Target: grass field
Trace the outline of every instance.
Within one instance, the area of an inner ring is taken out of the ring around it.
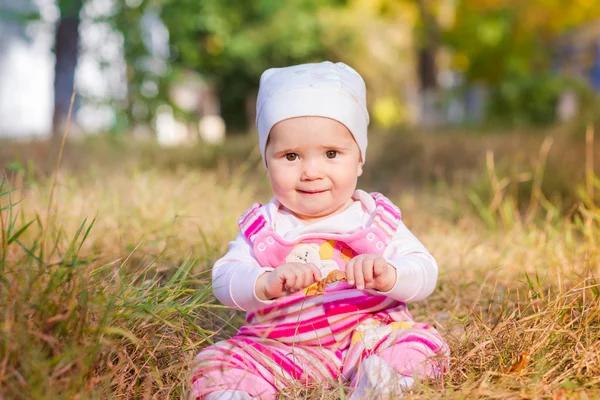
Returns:
[[[66,146],[59,170],[55,168],[59,146],[45,143],[0,143],[0,167],[4,170],[0,192],[0,399],[178,398],[187,396],[190,360],[204,346],[234,333],[243,317],[221,306],[211,297],[209,269],[236,233],[236,219],[254,201],[267,201],[270,193],[252,137],[234,139],[223,148],[160,149],[151,144],[96,139]],[[417,386],[407,399],[449,399],[591,399],[600,397],[600,290],[595,277],[599,273],[600,217],[600,182],[597,177],[600,148],[591,134],[548,131],[539,133],[416,133],[399,132],[374,135],[361,187],[384,192],[400,206],[405,222],[436,258],[441,269],[437,289],[426,301],[408,305],[417,321],[433,321],[452,346],[451,370],[441,383]],[[288,390],[280,398],[343,399],[344,387]]]

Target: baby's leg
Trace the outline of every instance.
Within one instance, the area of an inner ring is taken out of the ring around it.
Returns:
[[[257,399],[250,396],[247,392],[229,390],[227,391],[216,391],[209,394],[204,397],[204,400],[252,400]]]
[[[194,376],[192,380],[192,398],[206,399],[213,392],[234,391],[247,393],[249,397],[264,400],[274,400],[281,389],[293,383],[300,383],[308,386],[316,382],[336,381],[340,364],[339,359],[334,352],[319,348],[318,349],[299,346],[293,346],[269,339],[241,336],[237,336],[229,340],[218,343],[200,352],[196,357],[194,364]],[[242,396],[239,392],[235,396]]]
[[[384,325],[375,320],[368,320],[355,332],[351,346],[344,361],[344,373],[345,377],[352,380],[352,385],[358,389],[355,398],[359,398],[367,391],[381,395],[390,394],[400,395],[402,391],[411,386],[415,379],[440,378],[445,367],[449,353],[447,345],[436,331],[421,324],[415,324],[411,322],[402,322]]]
[[[354,400],[370,398],[388,398],[393,395],[400,396],[403,391],[411,387],[414,383],[414,379],[410,377],[400,375],[385,361],[376,355],[371,355],[362,361],[355,378],[354,385],[355,389],[349,399]]]
[[[252,400],[256,399],[265,400],[274,400],[277,395],[277,391],[266,380],[247,371],[240,369],[231,368],[226,365],[222,365],[219,370],[205,372],[192,380],[192,391],[190,399],[214,400]]]
[[[447,368],[447,364],[449,356],[449,349],[446,343],[434,328],[425,329],[417,327],[412,328],[404,328],[395,330],[377,346],[375,353],[401,375],[421,379],[439,379]]]
[[[272,400],[276,398],[277,392],[269,373],[265,374],[264,368],[260,364],[260,359],[251,354],[233,338],[229,340],[220,342],[201,351],[196,357],[194,363],[194,376],[192,380],[192,394],[191,398],[196,399],[210,400],[218,396],[225,397],[225,392],[232,392],[227,395],[235,395],[233,399],[244,399],[243,394],[249,399],[255,398]]]

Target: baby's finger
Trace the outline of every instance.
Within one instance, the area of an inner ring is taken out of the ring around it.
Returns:
[[[293,292],[294,291],[296,286],[297,276],[296,274],[290,271],[291,272],[286,273],[285,276],[285,283],[284,285],[286,289]]]
[[[299,290],[303,289],[309,286],[313,283],[314,279],[313,274],[315,273],[310,269],[312,268],[304,268],[302,272],[301,278],[301,280],[299,276]]]
[[[308,268],[305,266],[302,270],[298,277],[297,284],[298,290],[301,290],[309,286],[310,286],[311,282],[313,278],[313,273],[310,268]]]
[[[374,260],[373,271],[374,278],[377,278],[385,274],[387,269],[387,264],[386,260],[382,257],[378,257]]]
[[[373,272],[374,267],[372,258],[366,257],[362,264],[362,268],[363,278],[365,283],[365,287],[371,287],[373,280]]]
[[[345,265],[345,270],[347,282],[350,285],[354,285],[355,280],[354,277],[354,265],[356,261],[356,257],[347,262]]]
[[[324,278],[321,273],[321,270],[314,264],[308,264],[311,275],[311,280],[309,284],[309,285]]]
[[[355,262],[355,263],[352,269],[353,269],[354,275],[355,285],[357,289],[362,290],[365,288],[365,282],[364,278],[363,269],[364,258],[358,258]]]

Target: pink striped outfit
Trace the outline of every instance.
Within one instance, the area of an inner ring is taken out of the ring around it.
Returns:
[[[429,253],[402,223],[400,210],[380,193],[368,194],[358,189],[353,197],[355,201],[348,209],[327,219],[319,226],[302,227],[274,200],[266,206],[254,205],[239,219],[240,235],[230,246],[230,252],[216,264],[212,274],[215,293],[224,304],[247,311],[246,323],[233,338],[220,342],[201,351],[195,359],[192,393],[197,399],[220,390],[239,390],[261,399],[275,399],[280,390],[296,381],[308,386],[316,383],[345,381],[355,385],[359,377],[358,371],[362,361],[373,354],[378,355],[401,376],[438,379],[445,369],[449,351],[445,342],[431,325],[414,322],[404,302],[419,300],[430,294],[437,278],[437,265]],[[325,294],[318,296],[304,291],[272,301],[262,301],[250,290],[259,275],[287,262],[302,261],[317,264],[324,275],[335,269],[344,270],[346,262],[357,254],[381,254],[397,271],[398,279],[393,289],[386,293],[368,289],[359,290],[344,283],[329,284]],[[300,233],[289,239],[285,233]]]

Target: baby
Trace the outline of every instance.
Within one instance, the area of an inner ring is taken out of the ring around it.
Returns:
[[[418,379],[437,379],[444,373],[449,352],[447,345],[431,325],[414,322],[405,304],[424,299],[434,290],[437,278],[437,264],[432,256],[402,222],[400,210],[383,195],[355,189],[366,157],[368,116],[365,83],[356,71],[342,63],[323,62],[266,70],[261,77],[257,106],[257,124],[260,148],[274,195],[267,205],[254,204],[239,220],[240,232],[223,258],[216,262],[212,271],[214,294],[223,304],[247,312],[246,323],[234,337],[204,349],[196,356],[191,397],[203,399],[275,399],[280,391],[287,386],[347,382],[353,389],[350,399],[399,395]],[[309,289],[333,271],[345,271],[346,281],[329,283],[323,293]]]

